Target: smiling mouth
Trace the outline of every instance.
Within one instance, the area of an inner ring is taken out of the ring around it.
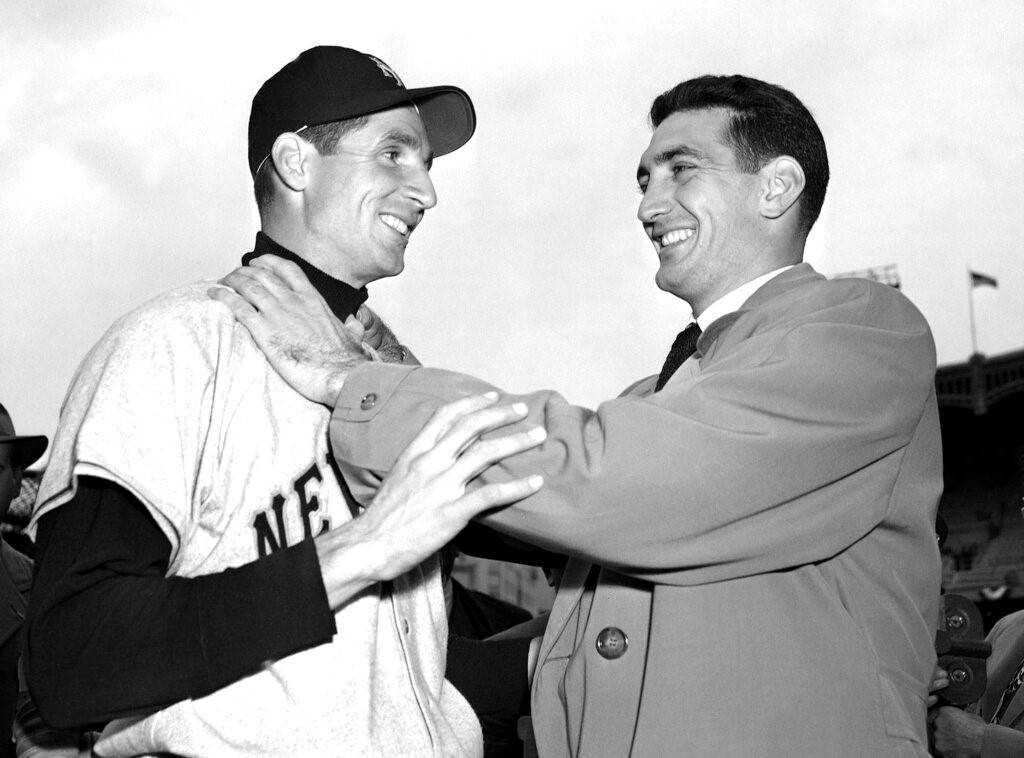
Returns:
[[[685,229],[678,229],[667,232],[659,237],[651,237],[656,249],[659,253],[663,249],[677,245],[687,240],[695,234],[695,229],[689,228]]]
[[[411,232],[410,226],[400,219],[390,214],[381,214],[379,217],[385,225],[394,230],[404,237],[408,237]]]

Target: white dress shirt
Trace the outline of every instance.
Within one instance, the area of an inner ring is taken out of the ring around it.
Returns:
[[[752,280],[732,290],[715,301],[709,306],[695,319],[702,331],[706,331],[709,325],[718,318],[738,310],[753,293],[763,285],[776,276],[793,267],[793,265],[789,265],[771,271]]]

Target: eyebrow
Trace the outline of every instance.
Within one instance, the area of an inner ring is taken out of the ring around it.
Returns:
[[[653,158],[653,165],[662,165],[670,162],[679,157],[688,157],[693,158],[699,161],[706,161],[707,157],[702,151],[687,145],[676,145],[665,148]],[[643,177],[649,176],[650,172],[648,165],[641,161],[636,176],[638,181]]]
[[[392,129],[382,135],[380,139],[380,143],[393,143],[405,146],[417,151],[422,148],[423,143],[419,136],[403,129]],[[432,165],[434,156],[432,151],[425,161],[429,170]]]

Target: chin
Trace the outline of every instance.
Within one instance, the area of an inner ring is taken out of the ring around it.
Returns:
[[[404,271],[404,262],[401,262],[385,270],[379,271],[376,279],[381,279],[394,277],[400,274]]]
[[[674,279],[670,279],[659,271],[655,276],[655,282],[658,288],[665,292],[689,303],[689,300],[683,292],[683,288],[680,283]]]
[[[673,284],[670,280],[668,275],[660,268],[656,273],[654,278],[655,282],[659,289],[671,293],[673,290]]]

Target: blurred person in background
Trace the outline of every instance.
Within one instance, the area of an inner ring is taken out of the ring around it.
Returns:
[[[19,690],[19,664],[21,649],[20,631],[25,617],[32,580],[32,561],[9,545],[6,540],[0,538],[0,756],[13,756],[12,727]],[[25,469],[40,458],[46,450],[48,440],[44,435],[16,435],[13,420],[4,406],[0,403],[0,521],[4,517],[21,490],[22,479]]]

